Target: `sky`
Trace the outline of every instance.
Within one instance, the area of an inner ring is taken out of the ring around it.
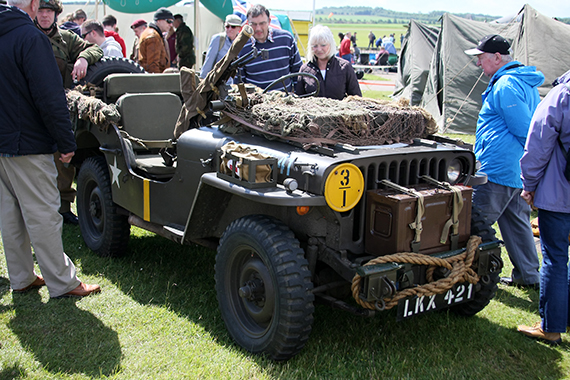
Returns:
[[[428,13],[435,10],[453,13],[473,13],[486,14],[494,16],[507,16],[515,14],[527,3],[539,12],[548,17],[570,17],[570,0],[498,0],[461,0],[457,1],[443,0],[402,0],[398,1],[390,0],[315,0],[315,10],[327,6],[356,6],[379,7],[396,11],[416,13]],[[296,10],[313,11],[313,1],[309,0],[259,0],[260,3],[273,10]],[[251,0],[252,4],[257,1]]]

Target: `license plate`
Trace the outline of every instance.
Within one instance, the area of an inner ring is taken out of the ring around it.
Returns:
[[[397,321],[408,319],[414,316],[437,310],[448,308],[453,306],[473,299],[475,294],[474,288],[474,284],[468,283],[463,283],[459,284],[456,284],[450,289],[444,293],[430,296],[416,296],[403,299],[398,302]]]

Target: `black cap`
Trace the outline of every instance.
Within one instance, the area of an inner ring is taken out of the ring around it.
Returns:
[[[484,37],[479,42],[476,48],[467,50],[464,52],[468,55],[478,55],[484,53],[499,53],[502,55],[509,55],[510,44],[506,39],[499,35],[495,34],[491,34]]]
[[[171,20],[173,19],[173,15],[171,11],[164,7],[162,7],[157,10],[154,15],[154,20]]]

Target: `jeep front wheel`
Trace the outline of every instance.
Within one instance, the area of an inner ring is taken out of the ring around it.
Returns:
[[[106,257],[112,256],[117,257],[123,255],[126,251],[130,234],[130,227],[127,216],[118,213],[118,206],[113,202],[109,170],[103,157],[90,157],[82,164],[77,181],[77,206],[80,229],[86,245],[99,256]]]
[[[244,217],[233,222],[228,226],[221,239],[216,258],[215,278],[219,307],[228,332],[238,345],[253,353],[266,355],[273,360],[287,360],[299,352],[307,341],[311,330],[314,310],[311,277],[307,261],[297,239],[289,228],[276,219],[260,215]]]

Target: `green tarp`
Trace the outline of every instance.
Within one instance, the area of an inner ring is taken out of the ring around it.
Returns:
[[[402,46],[398,63],[398,75],[394,92],[394,96],[409,98],[413,106],[419,105],[423,95],[429,71],[430,62],[436,45],[439,33],[439,28],[430,26],[411,20],[409,26],[404,42]]]
[[[162,7],[169,7],[179,2],[179,0],[103,0],[103,2],[111,8],[119,12],[135,14],[153,12]],[[223,20],[229,14],[233,13],[232,0],[200,0],[201,4],[205,6],[208,10]]]

